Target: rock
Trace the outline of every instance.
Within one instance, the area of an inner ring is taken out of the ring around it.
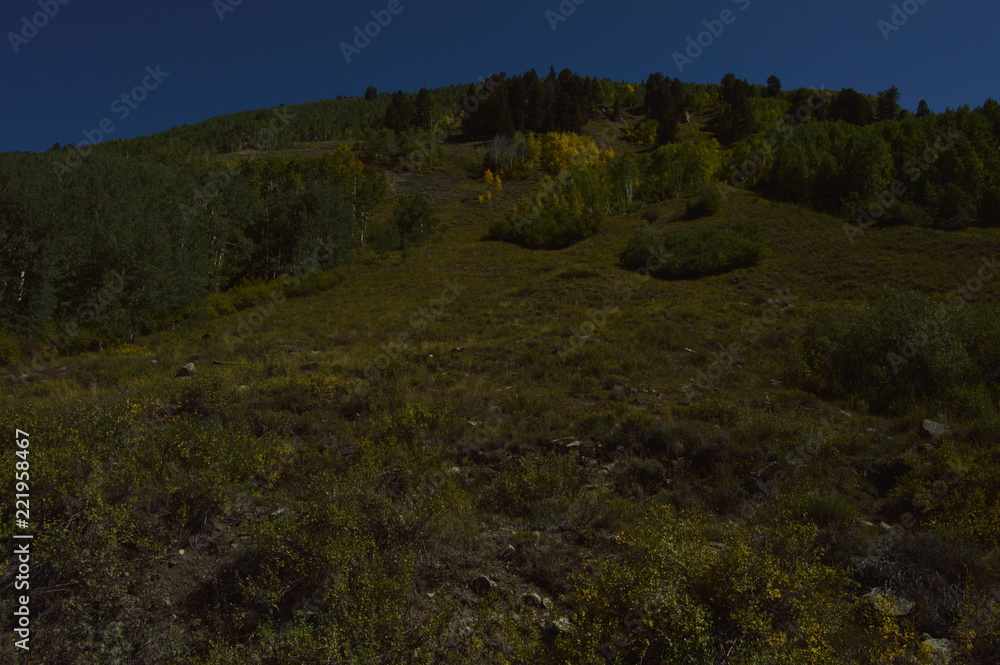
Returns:
[[[188,364],[180,368],[174,378],[184,378],[193,377],[197,375],[196,367],[195,367],[194,363],[188,363]]]
[[[930,657],[926,662],[930,665],[946,665],[952,661],[957,644],[950,640],[942,638],[934,638],[925,633],[923,634],[922,651]]]
[[[567,617],[560,617],[553,622],[554,628],[560,632],[567,634],[572,634],[575,629]]]
[[[480,575],[470,582],[469,586],[472,591],[479,595],[484,595],[496,589],[497,585],[495,582],[485,575]]]
[[[915,603],[904,598],[898,597],[889,589],[879,587],[873,589],[867,594],[864,597],[874,603],[878,608],[882,609],[891,616],[900,617],[908,615],[912,610],[915,605]]]
[[[544,606],[542,598],[538,594],[534,593],[526,593],[521,596],[521,601],[525,604],[531,606],[540,608]]]
[[[930,420],[924,420],[919,431],[921,437],[929,439],[936,439],[951,434],[951,430],[946,425]]]
[[[465,351],[465,347],[455,347],[451,349],[452,354],[453,353],[460,353]]]
[[[398,468],[385,471],[381,473],[376,477],[375,482],[376,486],[383,492],[390,496],[394,497],[401,493],[405,490],[408,483],[408,475],[404,469]]]
[[[542,604],[544,609],[549,609],[552,607],[553,603],[552,599],[547,597],[546,597],[542,599]]]
[[[24,374],[20,375],[12,375],[6,378],[6,384],[9,386],[21,385],[25,385],[30,382],[30,378],[28,374]]]

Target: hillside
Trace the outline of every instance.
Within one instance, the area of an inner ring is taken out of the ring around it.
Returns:
[[[156,312],[156,297],[132,300],[156,314],[89,327],[60,355],[30,362],[51,322],[14,329],[4,338],[18,350],[0,406],[3,428],[30,433],[33,654],[19,654],[8,639],[0,651],[10,663],[789,663],[995,663],[1000,661],[1000,448],[1000,317],[995,278],[1000,231],[981,210],[962,224],[893,222],[845,232],[845,216],[827,208],[829,180],[805,198],[775,193],[787,145],[770,157],[770,185],[734,187],[726,168],[757,135],[737,138],[742,99],[727,107],[697,100],[721,87],[643,106],[638,92],[616,119],[603,112],[526,149],[523,166],[483,177],[492,149],[505,159],[519,148],[451,129],[413,173],[347,135],[220,152],[218,158],[250,183],[306,182],[291,207],[310,220],[309,173],[357,185],[381,173],[386,192],[344,214],[335,238],[353,238],[348,257],[312,268],[256,251],[271,237],[257,234],[244,262],[198,282],[199,300]],[[629,155],[645,193],[619,205],[592,192],[586,174],[611,174]],[[669,137],[638,136],[642,123],[686,107],[695,113]],[[627,256],[639,246],[678,274],[631,270]],[[572,181],[535,207],[524,201],[569,170]],[[3,613],[13,615],[15,568],[0,577]],[[406,226],[404,201],[425,201],[434,216]],[[729,242],[753,244],[754,258],[725,263]],[[277,225],[284,203],[259,195],[269,214],[245,213]],[[157,161],[186,164],[175,137]],[[804,146],[826,129],[826,120],[803,124]],[[852,147],[877,130],[839,128]],[[527,248],[525,228],[559,248]],[[14,508],[6,503],[3,537],[14,535]],[[388,229],[400,234],[381,246],[369,238]],[[0,467],[13,480],[17,458],[7,454]],[[342,209],[323,202],[319,218]],[[53,303],[53,322],[70,309]],[[708,267],[684,261],[705,253]]]

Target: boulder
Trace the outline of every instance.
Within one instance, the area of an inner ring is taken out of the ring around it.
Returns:
[[[497,584],[495,582],[485,575],[480,575],[470,582],[469,586],[472,591],[479,595],[484,595],[497,588]]]
[[[543,600],[541,596],[535,593],[526,593],[521,596],[521,601],[526,605],[539,608],[543,607]]]
[[[197,372],[194,363],[188,363],[188,364],[180,368],[176,374],[174,378],[187,378],[196,376]]]
[[[553,627],[558,631],[565,634],[572,634],[575,630],[575,628],[567,617],[560,617],[553,622]]]
[[[928,659],[924,661],[930,665],[948,665],[952,660],[957,647],[956,643],[950,640],[942,638],[934,638],[926,633],[922,635],[922,652]]]
[[[920,436],[927,439],[937,439],[947,435],[951,434],[951,430],[946,425],[930,420],[924,420],[920,429]]]
[[[890,616],[899,617],[908,615],[916,604],[914,602],[897,596],[890,590],[882,587],[878,587],[871,590],[865,597]]]

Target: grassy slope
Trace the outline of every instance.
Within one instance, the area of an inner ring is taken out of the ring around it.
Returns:
[[[346,558],[370,556],[373,584],[404,615],[354,627],[344,641],[375,644],[374,633],[419,621],[434,624],[423,633],[393,638],[410,649],[420,642],[435,656],[427,662],[490,662],[502,648],[482,612],[493,611],[527,635],[536,622],[513,612],[526,590],[556,599],[555,609],[538,611],[542,623],[572,612],[568,595],[587,558],[615,551],[612,536],[640,520],[637,512],[607,496],[705,506],[726,521],[742,522],[754,514],[747,480],[818,431],[825,414],[845,424],[844,445],[831,455],[792,470],[792,488],[819,489],[847,497],[860,517],[875,523],[897,519],[876,479],[886,462],[916,444],[920,412],[894,420],[852,414],[784,384],[789,346],[810,310],[861,301],[886,283],[942,294],[963,283],[1000,247],[1000,231],[973,229],[953,234],[911,227],[873,230],[849,244],[840,220],[733,190],[717,219],[682,222],[683,201],[667,202],[660,224],[695,226],[730,218],[757,220],[765,227],[773,252],[759,267],[697,280],[645,281],[617,266],[617,256],[641,221],[632,216],[610,218],[601,234],[566,250],[547,253],[481,240],[488,226],[528,185],[510,181],[496,202],[477,204],[470,145],[448,145],[448,166],[395,182],[396,193],[419,191],[431,199],[445,226],[444,239],[401,256],[368,257],[348,269],[346,281],[328,292],[261,308],[262,322],[234,346],[225,341],[251,313],[212,320],[202,328],[157,334],[121,349],[61,360],[67,371],[3,395],[2,407],[12,426],[35,430],[38,512],[52,532],[76,513],[96,535],[78,568],[58,564],[38,569],[48,585],[67,581],[65,575],[106,585],[100,566],[130,579],[105,600],[124,609],[51,607],[58,621],[101,627],[120,620],[126,637],[112,639],[143,662],[210,653],[210,642],[240,643],[258,623],[219,618],[235,606],[252,606],[234,571],[266,579],[253,565],[253,539],[301,542],[306,517],[338,504],[357,511],[396,506],[402,523],[381,516],[356,523],[385,552],[397,552],[404,562],[386,560],[341,535],[329,535]],[[129,411],[126,428],[88,446],[44,438],[86,415],[61,415],[81,403],[103,415]],[[736,341],[744,361],[727,369],[702,401],[688,407],[682,387]],[[772,308],[769,297],[791,302],[754,345],[740,330]],[[478,574],[489,574],[502,588],[501,598],[480,601],[465,586]],[[49,652],[79,648],[79,631],[60,642],[51,623],[38,628]],[[316,591],[304,583],[275,596],[276,617],[290,616],[290,597]],[[364,379],[394,338],[405,342],[381,376]],[[644,431],[682,442],[640,455]],[[195,380],[169,381],[177,367],[193,360],[200,371]],[[730,451],[713,444],[705,429],[724,432]],[[594,496],[605,497],[588,517],[576,510]],[[569,450],[550,442],[563,437],[579,438],[583,445]],[[296,535],[275,536],[290,515]],[[428,519],[400,497],[418,496]],[[415,405],[431,405],[433,414],[404,415]],[[339,592],[367,609],[360,590]],[[100,516],[113,503],[130,515]],[[415,312],[428,315],[426,329],[413,325]],[[72,471],[73,449],[89,457]],[[467,625],[483,638],[477,643],[458,629]],[[410,572],[400,579],[386,573],[398,565]],[[996,288],[987,287],[981,299],[995,302]],[[154,626],[155,640],[136,626]]]

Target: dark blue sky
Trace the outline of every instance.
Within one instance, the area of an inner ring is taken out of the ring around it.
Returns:
[[[124,138],[147,134],[229,112],[363,93],[367,84],[388,91],[470,82],[495,72],[520,73],[534,66],[543,75],[550,64],[588,75],[640,82],[653,70],[694,82],[718,82],[727,71],[760,84],[771,74],[779,75],[786,89],[800,86],[849,87],[872,93],[897,84],[908,108],[925,98],[935,111],[1000,97],[1000,51],[994,34],[1000,23],[1000,3],[991,0],[907,0],[896,5],[914,12],[898,30],[879,29],[880,19],[892,26],[893,3],[880,1],[803,2],[799,0],[608,0],[562,1],[576,10],[553,30],[545,11],[559,12],[560,0],[397,0],[402,11],[348,64],[339,44],[354,40],[354,28],[372,20],[371,11],[385,10],[392,0],[6,0],[0,10],[0,83],[6,97],[0,129],[0,150],[45,150],[55,142],[79,143],[106,118],[114,128],[106,138]],[[705,51],[679,73],[673,57],[725,10],[734,12]],[[142,102],[122,102],[119,98],[145,81],[150,88]],[[42,11],[39,2],[55,15],[36,18],[43,28],[25,30],[24,19]],[[158,82],[145,69],[159,65],[167,76]]]

